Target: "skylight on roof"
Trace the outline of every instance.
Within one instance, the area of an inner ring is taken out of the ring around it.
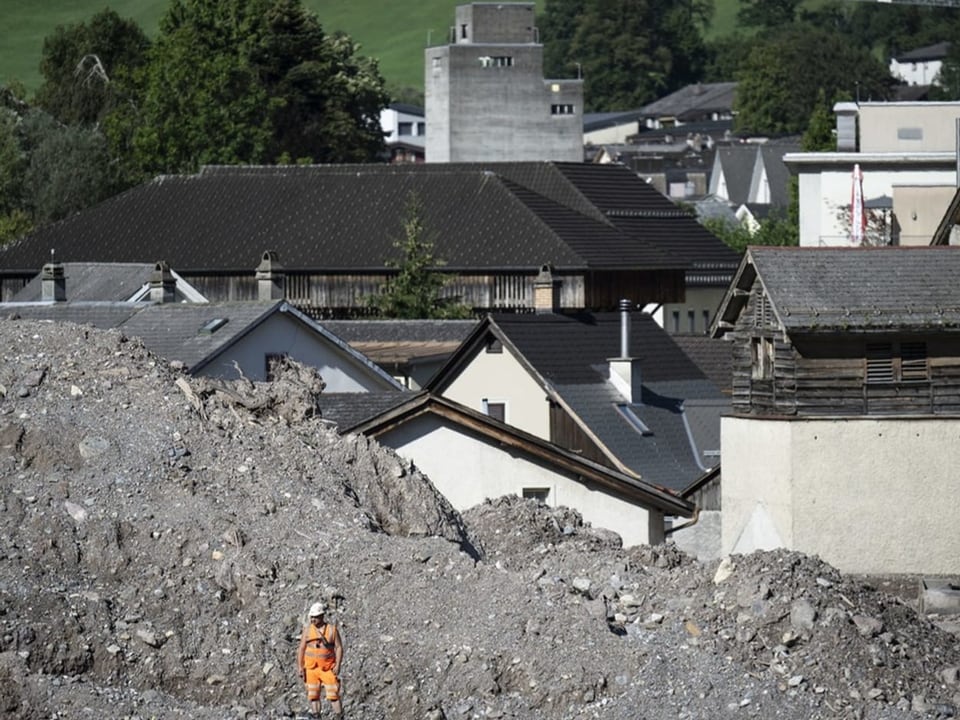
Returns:
[[[225,318],[215,318],[205,322],[198,331],[199,334],[213,334],[225,325],[229,320]]]
[[[638,432],[645,437],[654,434],[635,413],[630,405],[622,404],[617,404],[615,407],[620,415]]]

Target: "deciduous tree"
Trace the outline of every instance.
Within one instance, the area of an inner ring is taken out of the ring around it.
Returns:
[[[545,46],[545,69],[552,77],[569,77],[579,69],[583,75],[586,111],[636,108],[686,84],[699,80],[707,56],[701,32],[713,6],[705,0],[580,0],[554,0],[547,3],[540,22]]]
[[[59,27],[44,39],[40,68],[44,81],[36,95],[35,103],[62,122],[69,124],[93,124],[101,120],[114,104],[113,82],[118,76],[142,64],[149,46],[148,38],[134,21],[121,18],[114,10],[106,9],[91,17],[89,21]]]
[[[862,98],[887,99],[894,82],[886,67],[863,48],[851,46],[848,39],[836,33],[798,25],[779,35],[757,41],[740,72],[735,105],[737,129],[746,132],[769,134],[789,134],[802,133],[815,107],[821,89],[826,97],[855,97],[858,91]]]
[[[330,162],[374,160],[383,147],[378,114],[388,101],[376,63],[359,56],[357,45],[344,35],[326,36],[316,17],[305,11],[300,0],[172,0],[145,68],[125,88],[129,101],[111,117],[108,130],[115,148],[126,150],[142,173],[194,171],[202,164],[273,163],[283,158]]]

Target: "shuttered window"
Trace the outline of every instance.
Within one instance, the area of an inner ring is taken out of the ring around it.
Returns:
[[[871,383],[892,383],[894,379],[893,356],[893,346],[889,343],[868,343],[866,349],[866,382]]]
[[[903,381],[924,381],[928,379],[928,366],[927,359],[926,344],[922,342],[913,342],[909,343],[902,343],[900,348],[901,366],[901,377]]]
[[[904,342],[902,343],[867,343],[866,348],[866,383],[923,382],[929,379],[926,342]]]

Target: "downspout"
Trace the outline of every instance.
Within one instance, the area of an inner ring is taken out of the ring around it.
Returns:
[[[695,506],[693,517],[687,522],[681,525],[674,526],[664,530],[665,537],[668,536],[677,531],[688,528],[696,524],[699,519],[700,510],[699,506]]]

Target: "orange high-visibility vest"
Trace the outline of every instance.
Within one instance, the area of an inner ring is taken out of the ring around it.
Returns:
[[[327,622],[320,633],[312,623],[306,627],[306,634],[307,640],[304,652],[304,667],[309,669],[318,668],[328,671],[334,667],[336,659],[335,648],[336,626]]]

